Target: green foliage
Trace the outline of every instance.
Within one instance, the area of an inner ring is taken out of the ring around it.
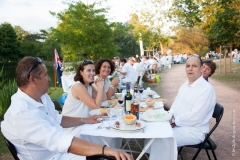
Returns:
[[[10,60],[15,60],[19,58],[19,56],[20,52],[18,46],[19,48],[19,42],[17,41],[17,37],[15,32],[12,26],[8,23],[4,23],[0,25],[0,60],[5,60],[3,61]]]
[[[77,2],[76,4],[70,4],[68,9],[64,11],[57,14],[57,18],[59,19],[60,23],[56,29],[52,28],[54,38],[58,40],[63,46],[62,50],[64,54],[64,59],[72,57],[75,55],[75,59],[77,59],[79,54],[85,53],[95,61],[103,57],[110,57],[117,52],[117,46],[113,43],[114,38],[112,33],[111,26],[106,19],[104,14],[107,10],[102,8],[98,9],[95,9],[95,4],[87,5],[81,2]]]
[[[220,6],[220,10],[219,8],[215,16],[216,17],[216,21],[212,24],[208,33],[210,39],[212,39],[214,44],[223,45],[231,45],[235,43],[240,41],[240,33],[239,35],[240,28],[240,24],[237,18],[239,18],[240,14],[233,6],[232,8],[233,2],[232,0],[228,0],[228,1],[223,0],[221,4],[219,4]]]
[[[113,34],[115,38],[114,41],[118,46],[118,52],[122,53],[121,54],[120,57],[126,57],[135,56],[135,54],[139,54],[140,52],[139,44],[138,44],[134,35],[133,34],[133,27],[130,25],[126,23],[124,24],[119,22],[111,24],[113,29]]]
[[[11,100],[11,96],[17,91],[17,85],[15,80],[9,80],[8,82],[4,84],[4,85],[0,90],[0,98],[1,96],[0,103],[0,115],[3,115],[6,111],[10,105]]]
[[[180,25],[181,26],[192,27],[198,25],[200,21],[201,23],[200,10],[200,3],[198,3],[198,0],[174,0],[173,5],[173,6],[170,11],[170,13],[172,17],[172,19],[177,20]]]

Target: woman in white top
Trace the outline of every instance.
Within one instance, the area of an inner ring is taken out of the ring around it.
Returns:
[[[101,108],[100,107],[102,100],[104,88],[103,87],[104,83],[103,79],[99,78],[95,84],[99,87],[99,92],[98,92],[90,85],[94,82],[95,68],[93,62],[89,60],[85,60],[79,65],[74,78],[74,84],[72,85],[67,97],[67,98],[63,107],[62,114],[66,116],[79,117],[85,118],[90,116],[89,114],[89,110]]]
[[[108,77],[110,74],[111,76],[113,72],[114,74],[115,68],[115,66],[113,62],[109,59],[102,59],[98,61],[95,66],[95,70],[96,76],[94,78],[95,80],[99,78],[105,79],[104,80],[104,88],[105,92],[103,96],[103,101],[110,100],[111,98],[115,93],[117,89],[119,82],[120,82],[118,77],[114,77],[111,82]]]
[[[62,110],[62,115],[66,116],[77,117],[85,118],[90,116],[89,113],[90,110],[101,108],[100,107],[103,97],[104,89],[104,79],[100,78],[98,78],[95,82],[96,86],[98,87],[98,91],[96,91],[92,85],[94,81],[95,69],[93,61],[89,60],[84,60],[78,67],[74,79],[75,83],[72,85]],[[65,129],[70,132],[74,135],[91,142],[103,145],[103,143],[99,137],[90,136],[86,135],[81,135],[80,131],[82,126],[77,126],[79,127],[76,127]],[[103,138],[109,142],[110,146],[115,147],[115,144],[114,139],[110,138]]]

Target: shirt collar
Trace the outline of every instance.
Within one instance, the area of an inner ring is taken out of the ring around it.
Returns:
[[[195,82],[190,85],[187,86],[194,87],[197,85],[203,80],[205,81],[206,80],[202,77],[204,76],[200,76]],[[187,84],[189,84],[189,79],[188,82]]]
[[[38,102],[29,96],[29,95],[22,91],[20,90],[22,89],[18,88],[17,93],[18,96],[25,99],[31,103],[32,104],[34,104],[31,106],[35,106],[39,107],[44,106],[43,104]],[[41,99],[44,104],[45,100],[43,96],[41,96]]]

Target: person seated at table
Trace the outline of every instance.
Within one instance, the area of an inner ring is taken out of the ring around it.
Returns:
[[[123,159],[132,159],[129,154],[107,147],[103,148],[102,146],[91,143],[75,137],[71,134],[64,131],[62,127],[68,127],[79,126],[85,123],[98,123],[100,122],[96,119],[102,116],[93,116],[86,118],[74,118],[60,115],[55,109],[54,105],[47,93],[50,80],[47,69],[41,59],[32,57],[25,57],[18,63],[15,74],[16,74],[16,80],[18,88],[16,93],[11,98],[11,102],[10,106],[4,115],[4,119],[1,123],[1,130],[3,134],[15,147],[19,158],[26,160],[51,160],[55,159],[60,160],[69,160],[67,159],[83,160],[87,158],[85,156],[100,154],[104,151],[104,155],[113,156],[120,160],[120,156]]]
[[[74,78],[75,83],[72,85],[65,102],[64,107],[63,105],[62,115],[66,116],[75,117],[79,117],[86,118],[90,116],[89,111],[95,109],[99,109],[101,105],[103,98],[104,93],[105,95],[104,84],[104,80],[103,78],[99,78],[95,81],[95,85],[97,86],[98,91],[92,86],[94,79],[95,73],[95,69],[93,61],[89,60],[84,60],[84,61],[80,63],[77,69],[76,74]],[[86,135],[80,135],[81,133],[80,134],[81,127],[73,127],[71,128],[67,128],[66,130],[74,135],[79,137],[90,142],[93,142],[99,144],[103,144],[103,143],[99,137],[90,136]],[[118,149],[120,141],[113,138],[104,138],[108,143],[111,146]]]
[[[172,126],[175,140],[176,140],[178,146],[190,145],[199,144],[204,140],[205,136],[209,131],[209,122],[212,116],[216,102],[216,97],[215,92],[213,86],[204,79],[201,73],[202,63],[201,59],[198,57],[191,57],[186,61],[186,65],[185,69],[188,80],[181,86],[175,99],[171,107],[169,112],[174,115],[170,121],[170,125]],[[151,147],[159,148],[162,144],[155,139]],[[156,156],[155,152],[154,155],[152,156]],[[150,156],[152,154],[150,151]]]
[[[208,81],[208,77],[209,77],[214,74],[214,73],[216,69],[216,63],[214,62],[210,59],[207,59],[203,61],[202,73],[203,77],[206,81]]]
[[[102,59],[98,61],[95,66],[95,74],[96,74],[94,78],[96,81],[99,77],[100,78],[104,79],[104,86],[105,94],[103,96],[103,101],[110,100],[111,98],[115,93],[117,89],[119,82],[120,82],[118,77],[114,77],[111,82],[108,77],[110,74],[111,76],[113,72],[114,74],[115,68],[115,67],[111,60],[107,59]]]
[[[136,82],[137,78],[138,78],[138,74],[134,67],[129,63],[131,62],[127,62],[126,59],[121,59],[121,65],[123,66],[121,71],[120,72],[120,73],[122,76],[121,80],[120,80],[122,84],[126,84],[124,83],[129,82],[133,83]],[[131,61],[132,64],[132,59],[130,59],[128,60]]]

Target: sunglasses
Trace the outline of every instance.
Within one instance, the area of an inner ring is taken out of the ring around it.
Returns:
[[[42,64],[43,63],[41,59],[38,57],[37,56],[37,61],[33,66],[29,72],[28,77],[29,78],[30,77],[30,73],[39,65],[37,64]]]
[[[87,64],[93,64],[95,63],[91,60],[85,60],[81,63],[81,67],[83,64],[89,63]]]

